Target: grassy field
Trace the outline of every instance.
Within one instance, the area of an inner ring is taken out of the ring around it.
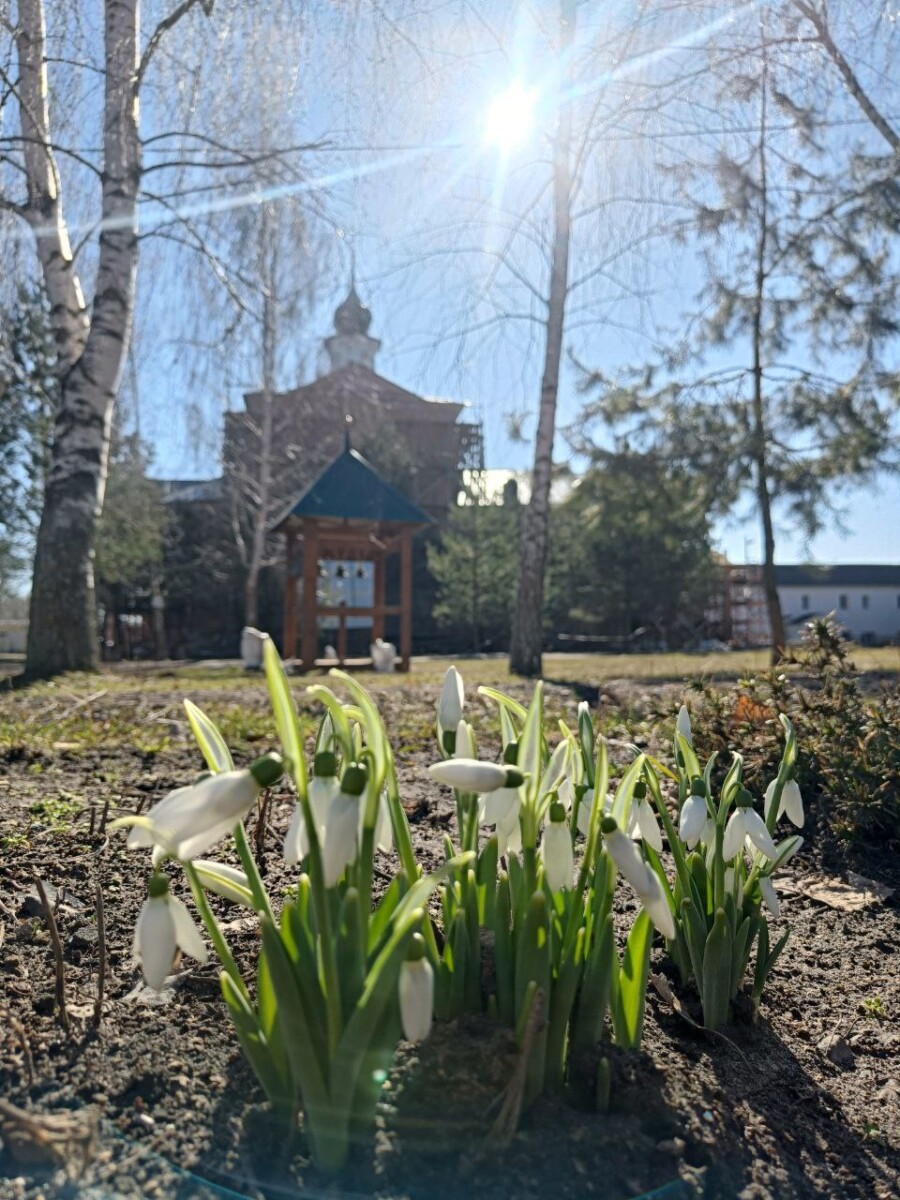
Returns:
[[[568,683],[598,684],[617,679],[639,680],[651,683],[675,683],[697,678],[726,682],[735,681],[766,670],[769,665],[769,652],[763,649],[728,652],[644,654],[544,654],[544,679]],[[190,681],[193,690],[214,691],[220,688],[234,689],[244,682],[253,688],[261,676],[244,670],[236,661],[197,662],[129,663],[110,665],[96,675],[72,674],[48,684],[35,684],[28,692],[58,695],[60,690],[69,692],[75,700],[85,699],[93,690],[167,692],[173,688],[173,680]],[[377,675],[364,671],[365,678],[377,679],[379,686],[403,686],[407,682],[428,684],[440,682],[449,664],[456,663],[471,685],[503,683],[513,678],[505,655],[468,657],[464,655],[414,658],[410,674]],[[900,674],[900,647],[852,648],[852,659],[860,673]],[[328,672],[320,670],[295,677],[298,682],[324,677]]]

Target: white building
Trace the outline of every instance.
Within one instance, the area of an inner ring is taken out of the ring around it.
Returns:
[[[877,644],[900,641],[900,566],[885,565],[848,564],[828,567],[795,565],[776,566],[776,578],[779,596],[790,640],[798,640],[806,623],[812,619],[832,612],[854,641],[861,644]]]

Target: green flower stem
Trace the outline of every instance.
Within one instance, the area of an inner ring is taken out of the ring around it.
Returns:
[[[420,871],[412,845],[408,822],[400,798],[393,753],[389,743],[386,747],[386,760],[387,764],[386,777],[388,804],[391,815],[397,851],[404,871],[411,887],[419,876]]]
[[[258,867],[249,845],[243,823],[239,823],[233,831],[234,840],[243,869],[247,877],[256,910],[262,915],[266,916],[275,923],[268,895],[259,873]]]
[[[713,892],[714,902],[713,906],[714,912],[724,906],[724,871],[723,848],[724,831],[722,825],[717,822],[715,829],[715,850],[713,862]]]
[[[211,939],[222,966],[242,995],[249,1003],[249,995],[244,981],[222,932],[208,902],[197,872],[192,863],[186,860],[182,865],[191,890],[194,901],[206,929]]]

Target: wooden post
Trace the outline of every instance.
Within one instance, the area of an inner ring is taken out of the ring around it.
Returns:
[[[337,651],[340,666],[343,667],[347,657],[347,645],[346,606],[341,604],[338,618]]]
[[[401,541],[401,605],[400,628],[400,669],[407,672],[410,668],[412,624],[412,532],[404,532]]]
[[[304,525],[303,536],[303,614],[301,636],[302,642],[301,667],[305,672],[314,668],[318,651],[317,598],[318,564],[318,527],[312,522],[308,522]]]
[[[282,651],[284,660],[288,661],[296,656],[296,577],[295,562],[296,540],[294,532],[290,527],[286,532],[285,567],[285,574],[283,600],[283,637]]]
[[[379,638],[384,638],[385,630],[385,559],[383,551],[378,550],[374,563],[373,615],[372,636],[373,642]]]

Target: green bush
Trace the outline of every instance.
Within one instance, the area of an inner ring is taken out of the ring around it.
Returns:
[[[848,838],[900,837],[900,687],[895,683],[875,694],[865,693],[851,658],[851,650],[832,621],[827,618],[810,623],[802,645],[773,670],[739,683],[738,688],[724,691],[706,683],[696,683],[690,713],[698,737],[710,751],[740,747],[745,757],[745,775],[752,786],[764,787],[776,774],[781,752],[778,712],[787,715],[795,729],[800,750],[795,775],[807,795],[809,811],[819,812],[835,835]],[[662,719],[669,707],[653,715]]]

